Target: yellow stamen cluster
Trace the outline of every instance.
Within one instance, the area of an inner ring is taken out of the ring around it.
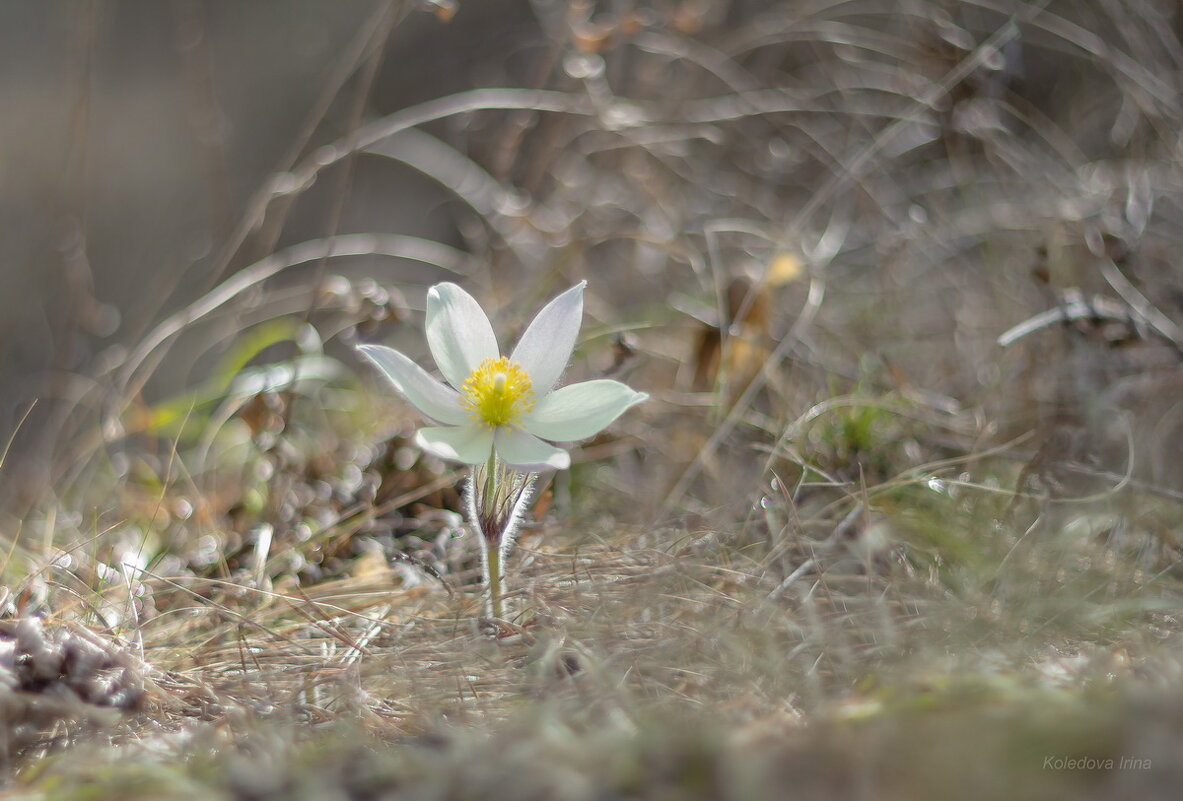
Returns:
[[[497,359],[485,359],[465,381],[461,389],[461,404],[473,418],[491,426],[502,426],[516,422],[521,415],[534,407],[535,397],[529,376],[521,366],[505,357]]]

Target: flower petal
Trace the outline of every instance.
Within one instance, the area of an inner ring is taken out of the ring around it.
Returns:
[[[614,380],[600,379],[575,384],[559,388],[542,399],[533,410],[522,416],[522,428],[537,436],[551,441],[572,441],[592,436],[606,427],[628,408],[647,399],[648,395],[633,390],[624,384]]]
[[[540,398],[553,388],[570,359],[581,324],[583,311],[583,291],[587,281],[582,281],[554,299],[543,308],[532,321],[513,350],[511,360],[520,364],[530,377],[534,392]]]
[[[509,465],[530,470],[552,469],[567,469],[570,465],[570,456],[566,451],[543,442],[536,437],[524,431],[508,427],[499,427],[496,432],[495,445],[498,456]]]
[[[488,460],[493,444],[494,432],[492,428],[477,423],[461,427],[429,427],[420,429],[416,434],[415,439],[416,444],[425,451],[443,459],[469,464],[480,464]]]
[[[358,350],[380,369],[393,385],[395,389],[426,417],[441,423],[457,425],[471,422],[467,412],[461,407],[457,393],[434,378],[402,353],[387,347],[378,345],[359,345]]]
[[[459,390],[475,368],[485,359],[498,359],[499,351],[495,336],[488,318],[475,299],[457,285],[445,282],[434,286],[428,291],[426,313],[426,335],[431,352],[441,372],[451,385]]]

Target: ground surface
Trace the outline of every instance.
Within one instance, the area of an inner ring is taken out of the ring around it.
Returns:
[[[266,180],[200,264],[208,281],[178,281],[144,329],[106,340],[81,328],[66,338],[94,357],[63,361],[10,454],[0,612],[0,751],[4,798],[436,799],[1172,798],[1183,779],[1179,443],[1180,273],[1180,20],[1173,4],[922,2],[898,7],[874,3],[538,4],[502,60],[473,61],[469,86],[406,108],[375,89],[406,53],[385,46],[419,9],[377,4],[323,90],[331,102],[290,138],[298,155]],[[355,356],[354,343],[384,342],[430,366],[422,328],[425,287],[454,279],[481,299],[506,345],[547,297],[588,279],[585,327],[565,381],[611,375],[652,396],[573,454],[573,469],[546,478],[510,560],[504,619],[485,618],[477,549],[460,513],[463,473],[414,447],[415,414]],[[406,187],[391,164],[433,184],[432,231],[380,228],[376,209],[406,207]],[[217,19],[181,3],[178,13],[217,44]]]

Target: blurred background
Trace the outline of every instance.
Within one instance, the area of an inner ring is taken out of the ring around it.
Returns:
[[[0,238],[3,344],[0,425],[16,435],[5,491],[30,498],[78,465],[79,444],[112,454],[133,434],[173,436],[159,421],[214,402],[202,386],[313,354],[336,380],[358,366],[345,346],[364,338],[423,353],[416,316],[426,285],[450,277],[473,289],[510,333],[549,295],[580,278],[590,279],[589,332],[572,374],[631,374],[663,400],[644,425],[655,511],[686,510],[687,494],[714,487],[693,509],[704,513],[728,498],[750,498],[758,471],[727,468],[773,458],[798,416],[829,395],[895,392],[952,415],[976,412],[982,437],[1035,433],[1025,452],[1121,474],[1131,442],[1146,450],[1136,469],[1147,481],[1174,482],[1160,444],[1172,441],[1180,282],[1172,257],[1178,239],[1179,15],[1171,2],[818,2],[804,5],[752,0],[461,2],[226,3],[177,1],[10,4],[0,10]],[[1065,317],[1004,340],[1005,331],[1040,314]],[[837,452],[832,467],[845,476],[861,458]]]
[[[448,0],[196,2],[189,0],[0,3],[0,443],[13,439],[0,476],[0,764],[33,764],[73,741],[80,720],[157,756],[99,760],[133,772],[169,754],[237,798],[293,797],[256,768],[270,748],[314,782],[365,782],[351,797],[378,798],[353,756],[317,746],[330,771],[283,744],[342,720],[437,766],[420,775],[496,787],[511,774],[527,797],[593,798],[608,782],[620,797],[770,797],[810,780],[819,797],[1107,797],[1176,797],[1181,687],[1183,356],[1183,13],[1175,0]],[[572,447],[572,470],[544,478],[508,564],[510,620],[481,620],[480,554],[461,517],[462,470],[418,451],[412,433],[421,420],[354,353],[357,342],[384,342],[431,366],[421,325],[426,288],[452,279],[478,297],[506,346],[546,299],[586,278],[586,317],[567,380],[612,376],[651,396],[595,438]],[[1137,756],[1148,769],[1115,773],[1048,770],[1035,755]],[[241,737],[242,767],[226,771],[189,756],[205,736],[210,759]],[[74,750],[41,776],[92,778]],[[516,719],[513,749],[493,733]]]
[[[452,245],[461,244],[449,194],[440,184],[390,159],[371,157],[322,178],[262,224],[252,219],[246,237],[236,237],[255,195],[266,194],[272,180],[320,147],[389,112],[480,85],[515,85],[523,80],[522,51],[543,45],[536,19],[528,3],[477,3],[450,22],[454,10],[370,3],[57,3],[9,5],[0,12],[0,97],[9,111],[0,122],[0,319],[4,343],[0,371],[2,429],[9,434],[37,398],[17,447],[26,459],[44,460],[60,438],[60,414],[97,420],[95,400],[80,410],[76,405],[85,383],[106,374],[162,319],[208,292],[242,267],[296,242],[359,231],[411,234]],[[209,374],[209,349],[198,344],[152,367],[151,391],[157,399]],[[433,282],[441,273],[390,257],[354,259],[331,270],[384,282]],[[306,266],[280,278],[280,284],[311,286],[326,270]]]

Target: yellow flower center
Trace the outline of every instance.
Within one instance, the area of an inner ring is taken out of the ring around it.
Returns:
[[[461,404],[473,418],[491,426],[501,426],[513,423],[524,413],[532,409],[535,403],[535,396],[529,376],[521,366],[505,357],[497,359],[485,359],[464,382],[461,391]]]

